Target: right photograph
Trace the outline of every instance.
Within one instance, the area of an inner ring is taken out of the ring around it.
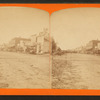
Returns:
[[[52,69],[52,89],[100,89],[100,8],[85,7],[83,8],[72,8],[60,10],[53,13],[52,12],[51,19],[51,32],[52,40],[51,38],[52,44]]]

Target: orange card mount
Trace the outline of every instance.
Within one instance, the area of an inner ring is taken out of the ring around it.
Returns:
[[[79,89],[81,90],[75,89],[0,89],[0,95],[100,95],[100,90],[87,90],[83,89],[85,90]],[[100,6],[100,4],[0,4],[0,7],[4,7],[5,5],[5,7],[9,6],[20,7],[28,7],[41,9],[49,12],[50,14],[54,12],[55,11],[57,11],[63,9],[71,8],[86,7],[94,7],[99,8]]]
[[[85,7],[98,7],[96,8],[100,7],[100,4],[0,4],[1,8],[3,6],[10,6],[23,7],[29,7],[41,9],[49,12],[50,14],[54,12],[55,11],[62,10],[60,9],[72,8]]]

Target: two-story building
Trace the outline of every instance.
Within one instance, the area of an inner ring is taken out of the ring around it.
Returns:
[[[49,33],[45,32],[40,32],[38,36],[37,37],[37,53],[49,53],[49,46],[50,48],[49,41]]]
[[[30,37],[31,41],[31,46],[33,46],[35,51],[36,51],[36,54],[49,53],[49,33],[47,31],[49,30],[45,29],[44,28],[43,32],[38,33],[40,34],[35,34]]]

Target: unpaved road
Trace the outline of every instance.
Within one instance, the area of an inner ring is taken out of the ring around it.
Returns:
[[[52,84],[52,88],[58,88],[62,89],[60,88],[67,89],[100,89],[100,56],[94,55],[84,54],[80,54],[68,53],[70,54],[66,54],[61,56],[54,56],[53,59],[53,66],[55,69],[56,71],[53,72]],[[56,68],[55,67],[55,66],[58,67]],[[59,69],[60,70],[57,70],[56,69]],[[55,74],[58,73],[58,75]]]
[[[41,88],[45,89],[46,88],[50,88],[50,77],[49,73],[50,75],[49,64],[49,55],[36,55],[24,54],[8,52],[0,52],[0,88],[33,88],[31,89],[38,88],[36,89]]]

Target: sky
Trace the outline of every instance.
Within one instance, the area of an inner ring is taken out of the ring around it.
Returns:
[[[51,34],[60,48],[64,50],[70,49],[74,49],[81,46],[85,46],[89,41],[94,40],[98,40],[96,39],[100,40],[100,8],[90,8],[86,7],[88,8],[71,8],[58,11],[54,12],[51,16]]]
[[[43,31],[43,28],[49,28],[49,13],[40,9],[33,8],[21,7],[0,7],[0,44],[4,43],[8,43],[12,38],[17,37],[23,37],[28,38],[32,35],[34,34],[38,34],[39,32]]]

